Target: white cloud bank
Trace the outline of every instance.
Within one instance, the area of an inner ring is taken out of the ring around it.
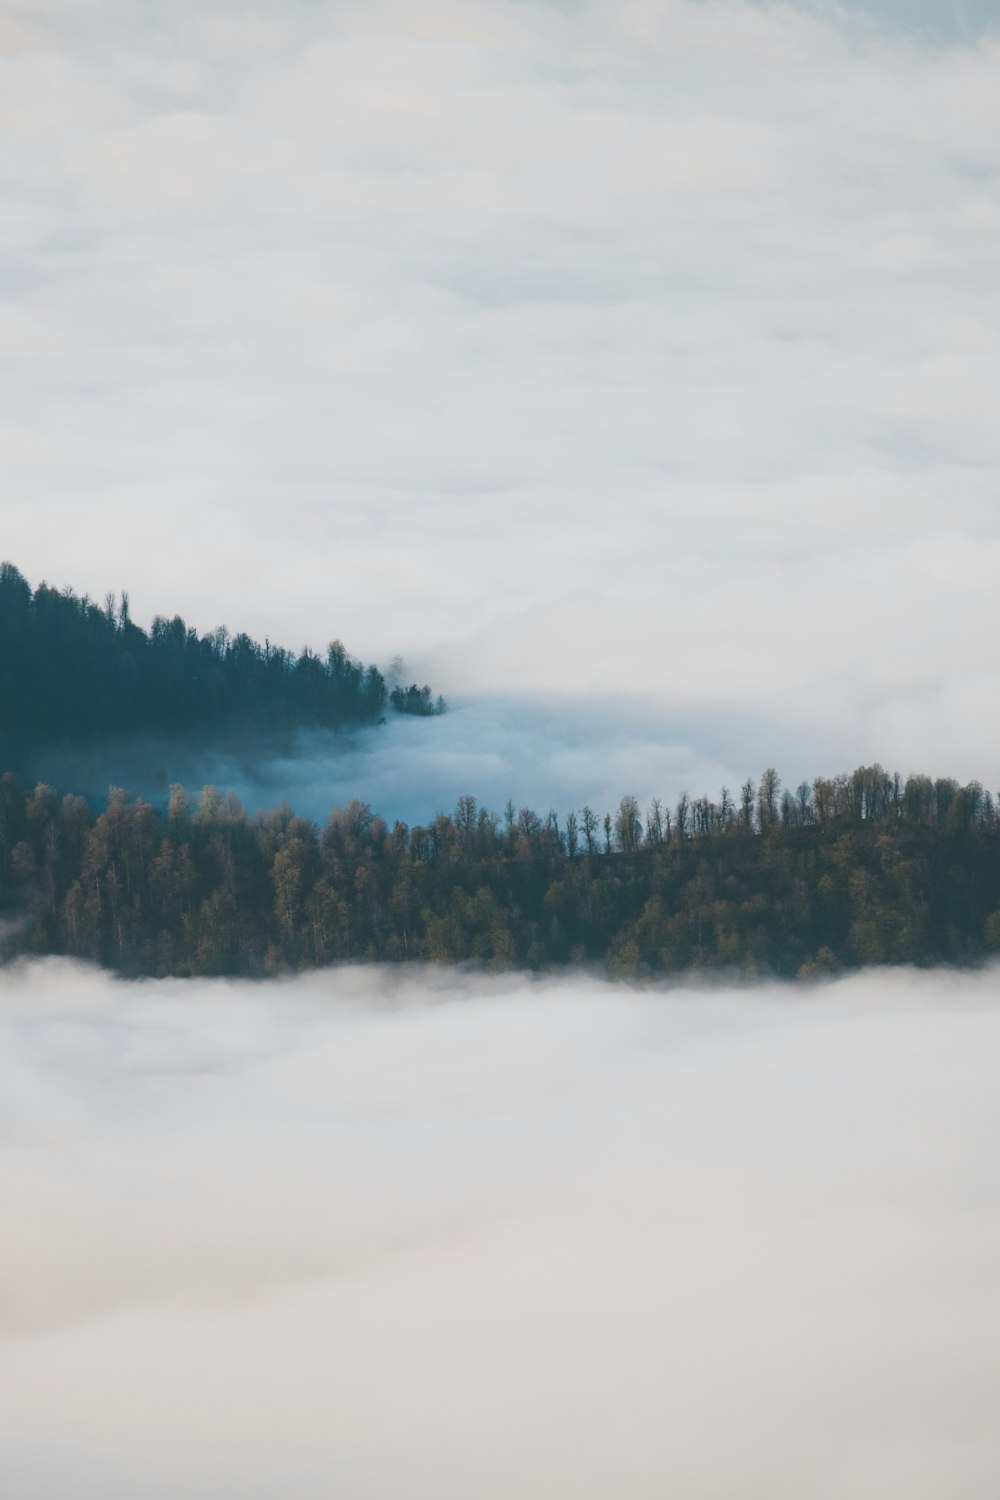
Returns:
[[[994,1500],[999,1479],[1000,1179],[995,1058],[1000,1039],[997,973],[857,976],[827,990],[629,991],[590,981],[471,980],[453,972],[338,971],[271,986],[117,982],[89,970],[51,962],[4,974],[0,998],[0,1286],[0,1471],[17,1500],[175,1500],[415,1496],[415,1500],[719,1497]]]
[[[756,6],[728,0],[554,4],[472,0],[138,4],[138,0],[8,0],[0,30],[0,130],[17,144],[0,165],[2,547],[30,576],[91,590],[129,586],[137,618],[177,608],[205,630],[224,620],[296,646],[339,635],[368,659],[401,650],[450,697],[552,692],[632,698],[659,718],[672,757],[671,722],[731,715],[723,755],[703,746],[705,789],[720,759],[746,775],[745,719],[769,726],[763,763],[783,763],[789,739],[808,746],[810,774],[870,760],[1000,782],[995,586],[999,562],[1000,118],[991,12],[972,6]],[[964,33],[964,45],[929,46],[923,35]]]

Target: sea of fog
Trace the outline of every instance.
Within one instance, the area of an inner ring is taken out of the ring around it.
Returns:
[[[531,805],[543,818],[552,807],[561,816],[588,803],[600,813],[617,806],[625,792],[637,796],[644,810],[655,796],[672,806],[681,792],[715,797],[724,783],[733,794],[748,774],[755,777],[781,753],[780,771],[786,784],[853,767],[862,757],[856,744],[818,739],[798,724],[776,729],[774,720],[746,713],[714,714],[706,709],[671,710],[633,698],[583,699],[556,695],[495,696],[459,701],[442,717],[413,718],[391,715],[383,725],[351,733],[306,732],[269,745],[258,743],[221,748],[164,739],[139,739],[41,755],[32,767],[34,778],[102,803],[111,783],[162,806],[171,783],[182,783],[194,794],[208,782],[236,793],[250,813],[286,802],[303,815],[323,823],[331,810],[355,797],[368,802],[391,822],[428,823],[438,811],[452,811],[458,796],[467,793],[500,813],[509,798],[517,808]],[[961,772],[954,757],[947,765],[949,772]]]
[[[50,960],[0,972],[0,1475],[16,1500],[330,1500],[640,1500],[994,1498],[1000,1490],[1000,973],[867,973],[823,987],[626,989],[583,976],[559,980],[473,977],[453,970],[340,969],[263,985],[190,982],[123,983],[86,967]]]

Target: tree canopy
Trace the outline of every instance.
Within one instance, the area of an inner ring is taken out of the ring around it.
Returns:
[[[162,812],[115,789],[102,812],[42,784],[31,790],[10,773],[0,779],[0,910],[7,913],[8,953],[69,953],[133,975],[264,975],[341,961],[449,961],[496,969],[589,965],[632,979],[703,971],[809,977],[866,964],[972,963],[1000,950],[1000,814],[992,795],[978,784],[914,775],[905,780],[874,765],[784,791],[774,769],[745,783],[738,803],[725,788],[716,799],[681,797],[672,809],[657,800],[643,816],[631,795],[602,817],[588,807],[560,817],[508,804],[502,816],[463,795],[454,810],[420,826],[390,825],[361,800],[334,810],[322,830],[284,806],[250,818],[233,796],[206,786],[195,800],[177,785]]]
[[[334,728],[379,723],[388,708],[396,712],[421,715],[442,711],[443,700],[432,701],[430,687],[396,685],[390,695],[380,669],[356,662],[336,640],[321,657],[307,647],[298,654],[223,627],[201,635],[178,616],[157,616],[147,632],[131,619],[128,595],[109,596],[102,607],[68,589],[58,590],[43,583],[33,590],[15,566],[0,563],[0,765],[29,769],[33,750],[43,745],[84,743],[142,734],[209,737],[230,734],[268,735],[308,727]]]

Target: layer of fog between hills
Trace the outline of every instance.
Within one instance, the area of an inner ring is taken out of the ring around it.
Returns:
[[[146,739],[49,750],[34,758],[32,778],[89,796],[100,806],[112,784],[163,807],[170,783],[182,783],[194,798],[206,783],[235,792],[250,813],[284,804],[322,824],[333,808],[359,798],[389,820],[428,824],[439,811],[452,811],[459,796],[468,793],[500,814],[509,798],[517,809],[530,805],[544,817],[553,808],[560,817],[589,803],[599,814],[616,807],[625,792],[638,796],[643,812],[656,796],[672,807],[681,791],[714,796],[725,783],[733,794],[748,775],[757,776],[775,753],[773,727],[749,715],[665,714],[645,704],[495,697],[453,703],[443,718],[415,719],[390,715],[383,726],[350,734],[311,732],[290,736],[282,746],[238,742],[224,747]],[[781,740],[779,761],[785,785],[794,788],[802,778],[811,781],[835,752],[809,744],[803,734],[791,732]]]
[[[0,23],[0,125],[19,145],[0,164],[7,277],[0,305],[4,551],[32,578],[91,592],[129,588],[137,620],[176,610],[203,631],[223,623],[297,648],[339,636],[367,662],[401,653],[450,701],[524,695],[543,802],[569,734],[593,734],[598,765],[613,719],[651,717],[676,785],[639,770],[613,790],[675,797],[777,763],[792,778],[872,761],[999,783],[995,593],[1000,537],[997,503],[1000,143],[994,3],[746,4],[739,0],[596,0],[587,4],[467,0],[141,4],[137,1],[9,0]],[[447,790],[496,798],[487,773]],[[598,772],[580,794],[601,798]],[[548,705],[572,699],[560,724]],[[489,760],[485,737],[469,770]]]
[[[824,988],[625,989],[586,978],[541,982],[439,971],[339,970],[262,986],[201,982],[126,983],[52,960],[4,973],[0,995],[0,1319],[0,1472],[17,1500],[175,1500],[410,1496],[417,1500],[603,1500],[607,1496],[848,1500],[994,1498],[1000,1479],[1000,1201],[998,973],[866,973]]]

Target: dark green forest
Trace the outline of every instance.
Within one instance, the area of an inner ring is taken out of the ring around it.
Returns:
[[[179,617],[156,616],[148,632],[131,620],[128,595],[109,596],[102,607],[69,589],[59,590],[42,583],[34,591],[12,563],[0,565],[0,764],[30,776],[33,756],[40,748],[86,744],[139,735],[156,735],[179,740],[197,736],[201,744],[224,737],[268,738],[297,729],[319,727],[331,729],[379,723],[387,710],[422,715],[440,712],[444,702],[432,700],[430,687],[388,685],[376,666],[363,667],[336,640],[322,657],[307,648],[299,654],[219,628],[202,636]]]
[[[426,826],[389,825],[363,802],[336,809],[322,829],[284,807],[249,817],[234,797],[207,786],[194,803],[178,785],[163,812],[115,790],[99,815],[84,800],[41,785],[31,790],[10,773],[0,779],[0,907],[7,931],[6,954],[65,954],[96,961],[126,975],[270,975],[341,961],[450,961],[491,969],[593,966],[627,979],[714,971],[756,976],[810,977],[868,964],[974,963],[1000,949],[1000,812],[982,786],[914,775],[905,781],[876,765],[784,792],[773,769],[731,793],[640,809],[632,796],[600,818],[589,807],[560,818],[508,806],[500,816],[466,797]]]

